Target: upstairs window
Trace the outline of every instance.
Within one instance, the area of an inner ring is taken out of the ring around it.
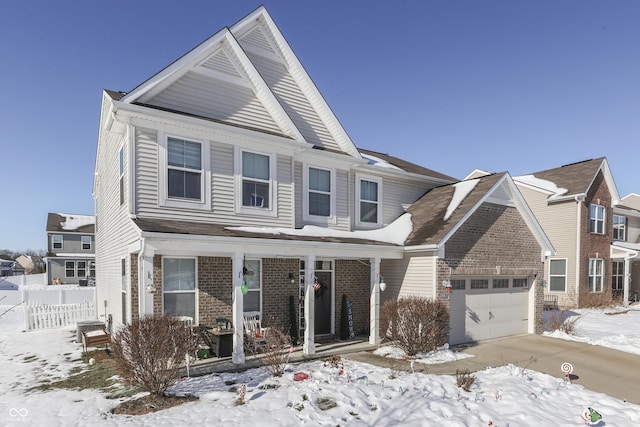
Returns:
[[[310,216],[316,216],[329,217],[331,214],[331,205],[332,183],[330,170],[323,169],[312,167],[308,167],[308,211]]]
[[[81,244],[82,250],[91,250],[91,237],[89,236],[81,236]]]
[[[381,180],[374,178],[360,178],[356,187],[357,193],[357,213],[358,225],[377,225],[381,224],[380,200]]]
[[[243,151],[241,155],[242,177],[242,183],[241,187],[242,195],[242,206],[247,207],[263,209],[270,209],[271,205],[271,156],[251,152]]]
[[[203,179],[202,156],[202,143],[190,141],[169,137],[167,143],[168,185],[168,197],[171,198],[194,200],[198,201],[202,200],[202,183]]]
[[[589,232],[597,234],[604,234],[605,209],[604,206],[599,205],[595,204],[590,204],[589,228]]]
[[[505,288],[509,288],[509,280],[507,279],[493,279],[492,282],[492,287],[495,289]]]
[[[54,250],[57,249],[63,249],[63,236],[61,235],[52,235],[52,247]]]
[[[588,266],[588,288],[589,292],[602,292],[603,278],[603,259],[596,258],[594,259],[589,259]]]
[[[626,230],[627,218],[623,216],[615,215],[613,217],[613,231],[612,236],[613,240],[622,241],[626,241]]]

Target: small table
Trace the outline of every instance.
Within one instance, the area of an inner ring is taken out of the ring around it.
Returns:
[[[221,330],[213,329],[206,332],[207,337],[209,342],[208,343],[211,349],[211,352],[219,358],[224,357],[229,357],[232,355],[233,341],[233,336],[234,332],[233,329]]]

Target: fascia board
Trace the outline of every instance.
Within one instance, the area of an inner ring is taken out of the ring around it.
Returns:
[[[134,104],[121,104],[118,109],[116,115],[117,120],[137,126],[145,126],[153,129],[164,128],[175,128],[174,132],[184,133],[186,128],[191,133],[199,133],[205,138],[214,139],[220,142],[235,144],[254,144],[263,146],[266,144],[283,153],[292,152],[298,152],[312,147],[310,144],[285,137],[251,130],[198,118],[187,116]]]
[[[541,188],[530,184],[519,181],[517,179],[513,179],[516,185],[519,186],[523,186],[521,187],[526,188],[548,195],[552,195],[555,193],[554,192],[547,190]]]
[[[618,207],[614,207],[613,210],[615,214],[622,214],[626,216],[640,217],[640,211],[633,209]]]
[[[248,26],[257,20],[262,19],[276,42],[278,48],[287,64],[292,78],[296,81],[311,104],[315,108],[319,115],[338,144],[349,154],[357,158],[361,157],[359,152],[325,100],[317,87],[300,62],[292,49],[265,8],[261,6],[240,22],[231,27],[231,32],[240,34],[242,32],[247,31]]]
[[[223,28],[169,65],[139,85],[119,100],[124,103],[133,103],[146,96],[160,85],[165,85],[168,80],[174,81],[181,75],[193,67],[205,56],[214,50],[217,44],[221,42],[229,31],[228,28]]]
[[[367,160],[363,159],[358,159],[356,166],[357,169],[363,173],[393,177],[414,179],[433,183],[437,185],[446,185],[458,182],[457,180],[448,180],[415,173],[408,172],[392,168],[385,168],[369,164]]]

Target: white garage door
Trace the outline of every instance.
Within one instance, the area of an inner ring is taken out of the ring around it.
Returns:
[[[465,289],[452,289],[450,300],[451,325],[450,338],[450,343],[455,344],[496,338],[527,333],[528,329],[528,316],[529,288],[513,287],[514,280],[508,279],[508,287],[494,288],[492,279],[482,279],[477,281],[482,287],[486,281],[487,288],[471,289],[471,280],[467,279]],[[500,283],[505,286],[504,278],[500,278]]]

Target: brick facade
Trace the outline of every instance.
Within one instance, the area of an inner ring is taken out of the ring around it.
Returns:
[[[612,227],[613,211],[611,198],[611,194],[605,180],[603,173],[600,171],[596,176],[582,205],[583,217],[581,221],[582,229],[580,239],[580,255],[578,256],[579,268],[579,285],[578,306],[582,306],[581,302],[589,292],[588,285],[588,260],[591,258],[598,258],[603,259],[603,284],[602,288],[604,293],[611,293],[612,262],[610,258],[610,246],[612,239]],[[603,228],[604,234],[589,233],[590,205],[593,203],[603,206],[605,211]]]
[[[541,260],[541,247],[529,229],[516,208],[493,204],[485,203],[476,210],[472,215],[447,242],[445,248],[445,258],[437,261],[436,297],[447,304],[446,288],[438,285],[444,280],[450,280],[452,276],[506,277],[535,275],[539,278],[543,277],[543,264]],[[543,290],[539,285],[534,289],[535,305],[535,314],[534,321],[536,333],[542,333]]]
[[[335,267],[335,333],[338,337],[340,330],[342,295],[347,294],[347,299],[352,302],[354,326],[354,330],[356,334],[369,334],[369,328],[370,276],[370,266],[356,260],[335,260]]]
[[[298,313],[299,301],[298,297],[299,291],[299,260],[296,258],[264,258],[262,261],[262,316],[264,320],[264,325],[268,326],[272,321],[287,329],[290,327],[289,318],[289,297],[293,296],[297,317]],[[293,284],[289,276],[290,272],[293,277]]]
[[[198,302],[199,324],[214,327],[216,324],[216,318],[223,318],[232,319],[232,287],[233,283],[232,260],[230,257],[198,257],[197,262],[198,276]]]

